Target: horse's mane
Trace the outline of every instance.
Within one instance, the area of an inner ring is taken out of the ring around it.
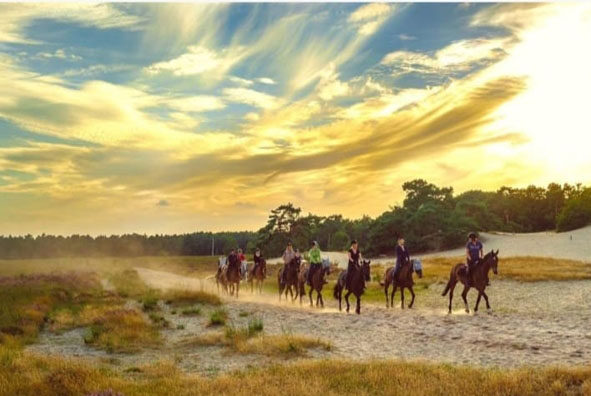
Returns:
[[[488,260],[493,255],[493,251],[489,251],[491,252],[486,253],[483,257],[482,261],[484,262]]]

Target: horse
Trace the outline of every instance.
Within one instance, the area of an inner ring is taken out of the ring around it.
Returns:
[[[306,295],[305,284],[306,286],[308,271],[309,269],[305,263],[303,263],[300,268],[299,274],[298,275],[296,291],[296,299],[299,295],[300,303],[301,306],[303,301],[303,297]]]
[[[362,265],[360,266],[352,266],[353,269],[351,277],[351,289],[348,289],[345,298],[347,306],[346,312],[349,312],[350,306],[348,297],[349,298],[350,294],[355,294],[357,302],[356,307],[356,313],[360,315],[360,304],[361,296],[364,291],[366,282],[370,281],[370,260],[363,260]],[[342,294],[343,291],[346,287],[346,281],[347,271],[343,271],[340,275],[333,291],[333,295],[339,302],[339,310],[341,310]]]
[[[443,297],[449,292],[449,309],[448,313],[452,314],[452,302],[454,289],[458,281],[464,284],[464,289],[462,293],[466,313],[470,312],[466,296],[471,287],[478,289],[478,295],[474,311],[476,313],[482,296],[485,299],[488,312],[490,313],[491,309],[485,290],[487,283],[488,272],[492,269],[494,274],[498,275],[498,250],[495,252],[492,250],[481,259],[479,264],[473,267],[470,272],[471,274],[472,282],[468,282],[465,265],[464,263],[458,263],[452,267],[450,274],[450,278],[442,294]]]
[[[294,257],[291,261],[278,272],[278,278],[279,300],[281,300],[281,296],[285,289],[285,296],[287,301],[287,295],[289,291],[293,302],[297,298],[297,293],[295,297],[293,290],[296,289],[300,267],[301,261],[301,257]],[[282,277],[283,271],[287,271],[285,279],[285,283],[282,283]]]
[[[228,263],[225,273],[225,277],[227,281],[227,285],[230,295],[235,295],[236,298],[238,298],[239,291],[241,279],[240,266],[242,265],[237,261],[234,263]]]
[[[248,281],[251,286],[251,293],[254,293],[254,286],[256,280],[256,286],[259,294],[262,294],[263,283],[266,276],[266,260],[261,258],[259,265],[252,269],[248,277]]]
[[[324,276],[330,272],[330,267],[326,267],[323,265],[318,269],[316,270],[312,276],[311,281],[311,287],[309,292],[310,306],[313,307],[313,303],[312,294],[315,290],[317,294],[316,303],[316,307],[320,305],[323,309],[324,305],[322,294],[322,289],[324,285]]]
[[[222,265],[224,266],[218,266],[218,269],[215,276],[218,294],[220,293],[220,286],[222,293],[228,294],[228,283],[226,275],[227,268],[227,264]]]
[[[395,279],[394,276],[394,267],[387,269],[384,276],[384,282],[380,282],[380,285],[384,286],[384,289],[387,307],[393,307],[394,296],[398,286],[401,290],[401,308],[404,309],[404,289],[408,288],[411,294],[412,298],[408,308],[412,308],[415,298],[415,294],[413,289],[414,281],[413,282],[414,263],[412,259],[411,261],[404,264]],[[390,303],[388,300],[388,291],[391,284],[393,285],[393,289]],[[419,278],[422,278],[422,270],[417,271]]]

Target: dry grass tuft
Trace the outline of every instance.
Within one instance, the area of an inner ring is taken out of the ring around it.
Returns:
[[[214,294],[208,293],[203,291],[189,290],[172,290],[167,293],[163,298],[169,303],[175,305],[185,305],[204,304],[218,306],[222,304],[220,297]]]
[[[85,343],[102,348],[110,352],[134,352],[145,346],[151,346],[159,344],[161,340],[157,330],[155,326],[147,322],[140,313],[134,310],[117,308],[119,309],[108,309],[104,310],[98,315],[93,318],[85,338]]]

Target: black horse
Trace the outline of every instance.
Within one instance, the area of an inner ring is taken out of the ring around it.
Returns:
[[[357,301],[355,313],[360,314],[360,306],[361,296],[364,292],[366,282],[370,282],[370,260],[363,260],[361,267],[356,265],[352,267],[352,271],[350,283],[350,287],[345,295],[345,300],[347,305],[346,312],[349,312],[350,306],[348,297],[353,293],[355,296]],[[343,271],[340,275],[336,284],[333,293],[335,299],[339,300],[339,310],[342,310],[342,294],[346,287],[346,283],[347,271]]]
[[[281,300],[281,296],[285,290],[285,295],[286,301],[288,292],[290,293],[292,301],[297,298],[297,289],[299,270],[300,272],[301,258],[299,257],[294,257],[291,261],[278,272],[278,278],[279,300]],[[286,271],[285,276],[283,276],[283,271]]]

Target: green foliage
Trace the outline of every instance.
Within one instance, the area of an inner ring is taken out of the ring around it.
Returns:
[[[210,315],[209,327],[210,326],[216,326],[225,325],[226,322],[228,318],[228,314],[226,310],[224,309],[217,309],[213,311],[212,311]]]
[[[557,227],[558,231],[567,231],[582,227],[590,223],[591,223],[591,188],[586,188],[581,194],[567,202],[565,206],[559,214],[557,220]]]
[[[190,308],[187,308],[181,311],[182,315],[189,316],[197,316],[201,314],[201,309],[198,307],[194,307]]]

